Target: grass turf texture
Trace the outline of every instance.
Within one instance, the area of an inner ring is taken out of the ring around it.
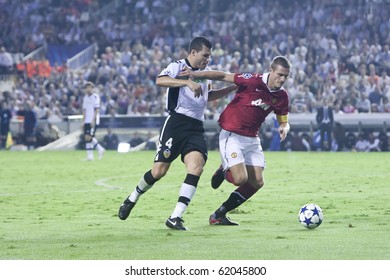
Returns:
[[[297,153],[267,152],[266,186],[246,203],[228,215],[242,225],[236,227],[208,226],[208,217],[228,196],[235,187],[225,182],[217,191],[211,188],[209,182],[212,174],[219,164],[218,152],[211,152],[195,196],[184,217],[185,225],[191,230],[184,232],[166,229],[165,222],[176,204],[180,185],[185,176],[184,165],[178,160],[173,164],[169,173],[141,198],[128,219],[124,221],[118,220],[117,211],[122,201],[134,188],[140,177],[151,165],[154,152],[142,152],[122,154],[114,152],[106,152],[104,159],[91,162],[82,161],[86,151],[64,152],[4,152],[0,153],[1,178],[0,183],[0,259],[78,260],[83,259],[138,260],[228,259],[301,260],[390,259],[390,184],[388,180],[390,161],[389,153]],[[313,230],[306,229],[298,223],[298,211],[305,203],[315,203],[322,207],[325,219],[321,226]]]

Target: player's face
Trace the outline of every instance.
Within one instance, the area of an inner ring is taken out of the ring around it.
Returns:
[[[86,93],[89,95],[91,95],[93,91],[93,86],[89,85],[85,88]]]
[[[281,88],[286,81],[290,73],[290,69],[282,67],[283,66],[277,65],[276,64],[276,68],[270,70],[270,74],[268,82],[268,87],[272,90],[277,90]]]
[[[193,61],[191,61],[192,65],[192,67],[201,69],[203,70],[207,66],[211,59],[211,50],[208,48],[204,46],[203,46],[201,51],[192,50],[192,52],[191,54],[193,58]]]

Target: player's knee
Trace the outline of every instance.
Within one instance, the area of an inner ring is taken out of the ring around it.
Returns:
[[[203,172],[203,170],[205,162],[202,160],[185,160],[186,170],[187,168],[187,173],[192,174],[200,177]]]
[[[252,184],[251,185],[258,190],[259,189],[263,187],[264,185],[264,179],[262,178],[257,180]]]
[[[157,180],[159,180],[166,175],[169,169],[169,165],[161,164],[155,164],[152,169],[151,172],[152,176]]]
[[[84,138],[85,142],[91,142],[92,141],[92,137],[89,135],[85,135]]]
[[[248,181],[250,185],[254,188],[258,190],[264,186],[264,178],[262,177],[258,178],[251,178],[253,179]]]
[[[168,170],[159,169],[158,170],[154,170],[152,173],[152,176],[157,180],[159,180],[166,175],[167,171]]]
[[[203,172],[203,166],[201,165],[194,165],[190,167],[187,170],[188,173],[191,174],[198,176],[202,176],[201,175]]]
[[[234,180],[234,184],[238,186],[245,184],[248,180],[248,176],[245,174],[238,174],[235,176],[233,175]]]

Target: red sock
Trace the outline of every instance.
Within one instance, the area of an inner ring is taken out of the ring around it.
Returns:
[[[248,182],[238,187],[235,191],[241,194],[246,200],[248,199],[255,194],[258,190],[253,187],[248,183]]]

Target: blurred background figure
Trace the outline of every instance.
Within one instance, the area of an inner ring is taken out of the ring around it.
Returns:
[[[362,152],[368,152],[369,150],[370,143],[369,142],[366,138],[364,134],[362,133],[360,133],[354,147],[355,151]]]
[[[9,137],[10,129],[10,124],[12,117],[12,113],[7,104],[3,101],[1,102],[0,103],[0,142],[1,140],[0,146],[1,144],[0,149],[6,149],[7,147],[7,138]]]
[[[133,137],[129,142],[129,143],[132,148],[137,146],[145,141],[139,134],[138,132],[134,132],[134,136]]]
[[[149,130],[147,137],[146,145],[145,146],[145,150],[156,150],[157,146],[156,145],[156,141],[154,141],[152,140],[153,136],[153,133],[150,131]]]
[[[117,150],[119,142],[119,139],[117,135],[113,132],[111,127],[108,127],[107,130],[107,134],[104,136],[102,144],[105,149],[108,150]]]
[[[0,74],[8,74],[12,73],[14,68],[14,64],[13,59],[10,53],[7,51],[6,50],[4,46],[0,47]]]
[[[36,131],[37,119],[36,114],[32,109],[30,103],[26,101],[24,104],[24,109],[17,111],[17,115],[23,118],[23,134],[22,132],[23,138],[23,144],[26,145],[29,150],[33,149],[35,148],[36,140]]]
[[[330,103],[325,101],[323,106],[317,109],[316,119],[320,133],[320,147],[322,151],[329,151],[331,150],[332,140],[332,134],[334,118],[333,115],[333,111],[331,107],[330,108]],[[328,141],[326,147],[325,146],[325,133],[326,133]]]

